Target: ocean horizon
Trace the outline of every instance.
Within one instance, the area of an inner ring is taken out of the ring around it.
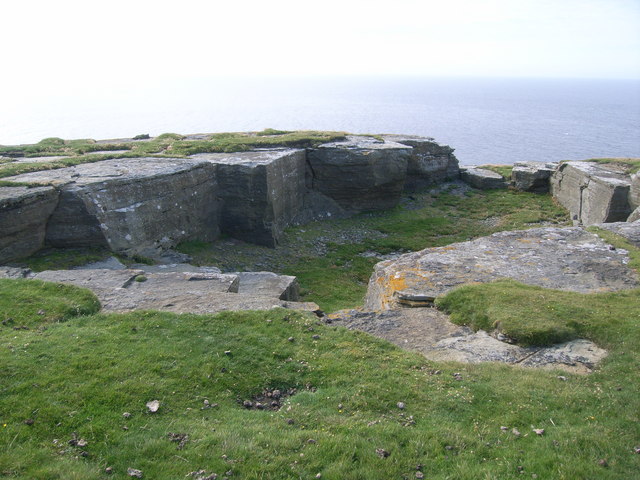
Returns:
[[[317,77],[279,78],[252,78],[179,79],[133,85],[122,82],[108,87],[61,90],[53,93],[36,92],[30,101],[6,102],[0,113],[0,145],[34,143],[46,137],[106,139],[128,137],[146,133],[153,136],[167,132],[187,134],[232,131],[257,131],[267,128],[287,130],[335,130],[356,133],[394,133],[426,136],[453,147],[461,164],[510,164],[516,161],[553,161],[608,157],[640,157],[640,80],[578,79],[338,77]]]

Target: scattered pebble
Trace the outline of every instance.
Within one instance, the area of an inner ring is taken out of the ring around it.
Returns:
[[[598,462],[599,465],[606,468],[607,466],[608,468],[608,463],[606,459],[600,459]]]
[[[127,418],[131,418],[132,414],[129,412],[124,412],[122,415],[123,417],[129,419]]]
[[[228,356],[231,355],[231,351],[230,350],[226,350],[225,352],[224,350],[224,354]]]
[[[294,419],[290,418],[288,418],[287,420],[286,418],[286,423],[290,425],[293,425],[295,423]]]
[[[507,431],[508,429],[509,428],[505,426],[502,426],[499,428],[503,431]]]
[[[521,473],[524,471],[524,467],[522,466],[517,466],[517,471]]]
[[[521,434],[518,429],[514,427],[511,432],[513,432],[511,433],[517,437],[520,437],[521,435]]]
[[[289,337],[288,340],[289,342],[293,342],[295,340],[294,337]]]
[[[143,472],[140,470],[132,468],[128,468],[127,471],[127,473],[130,477],[143,478]]]
[[[248,409],[253,407],[253,403],[251,401],[247,400],[243,401],[243,406]]]
[[[417,471],[415,474],[415,478],[418,479],[424,479],[424,475],[421,471]]]
[[[185,433],[175,433],[169,432],[167,435],[170,441],[174,442],[179,443],[177,449],[180,450],[184,447],[189,440],[189,435]]]
[[[405,403],[403,402],[398,402],[397,405],[398,408],[402,410],[405,409]]]
[[[560,375],[556,377],[558,378],[558,379],[562,381],[566,381],[568,379],[564,376]]]
[[[384,449],[380,448],[377,448],[375,451],[378,456],[382,458],[386,458],[389,457],[390,453]]]
[[[307,443],[310,444],[317,444],[317,441],[315,439],[311,439],[311,438],[307,440]]]
[[[111,474],[113,473],[113,468],[111,467],[106,467],[105,469],[105,473],[110,475]]]
[[[538,436],[542,436],[545,432],[545,430],[543,429],[539,429],[533,428],[533,430]]]
[[[30,426],[34,424],[36,422],[33,419],[29,418],[25,420],[24,419],[24,424]]]
[[[453,376],[455,380],[462,380],[462,374],[458,372],[454,373],[451,375]]]
[[[317,473],[315,477],[317,479],[318,479],[322,478],[322,474],[321,473]]]
[[[160,406],[160,402],[157,400],[152,400],[154,401],[147,402],[146,405],[147,408],[150,413],[156,413],[158,410]]]
[[[320,339],[320,335],[315,334],[315,335],[312,336],[313,341],[314,340],[318,340]]]
[[[42,309],[38,311],[37,314],[42,316],[43,315],[47,314],[46,313],[44,309],[43,311]]]
[[[637,454],[640,454],[640,446],[635,446],[634,448],[634,452]]]

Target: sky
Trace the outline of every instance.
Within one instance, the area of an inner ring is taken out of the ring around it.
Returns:
[[[16,87],[45,79],[53,85],[73,85],[91,81],[126,81],[147,77],[202,77],[228,75],[386,75],[640,78],[640,0],[340,0],[307,1],[295,0],[244,0],[240,2],[189,0],[117,0],[103,1],[69,0],[22,0],[2,2],[0,40],[3,71],[0,81]]]

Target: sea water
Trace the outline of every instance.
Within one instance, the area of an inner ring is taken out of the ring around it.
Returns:
[[[509,163],[516,161],[550,161],[604,157],[640,157],[640,80],[437,78],[300,77],[296,78],[249,78],[150,80],[136,84],[119,83],[94,89],[82,89],[42,96],[37,101],[0,108],[0,144],[32,143],[46,137],[79,138],[117,138],[146,133],[155,135],[166,132],[188,133],[261,130],[265,128],[337,130],[359,133],[400,133],[434,137],[438,142],[452,146],[462,164]]]

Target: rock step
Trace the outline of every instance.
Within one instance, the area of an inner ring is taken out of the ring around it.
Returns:
[[[508,182],[499,174],[490,170],[480,168],[473,166],[460,166],[460,178],[471,186],[480,190],[507,188]]]

